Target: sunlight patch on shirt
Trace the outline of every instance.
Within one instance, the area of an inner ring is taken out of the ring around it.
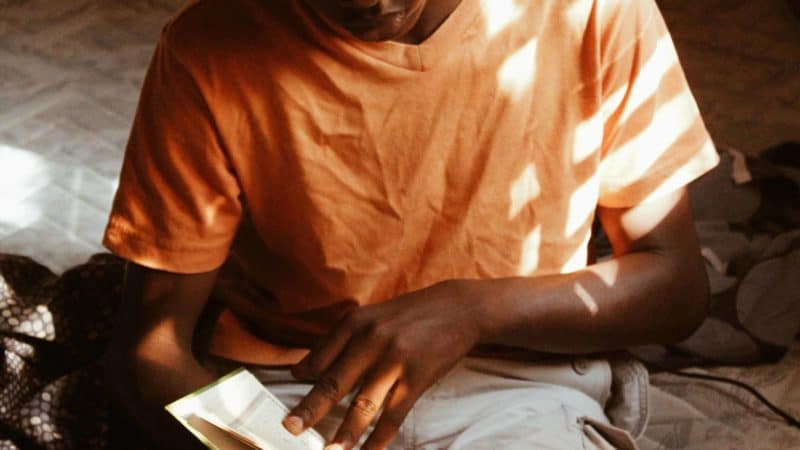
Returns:
[[[533,39],[512,54],[502,65],[498,73],[498,81],[500,91],[506,93],[514,100],[521,98],[524,93],[532,88],[535,80],[536,68],[537,39]]]
[[[626,83],[614,92],[605,98],[600,108],[599,113],[604,125],[610,117],[620,106],[625,98],[626,95],[629,88],[629,83]]]
[[[640,202],[645,204],[657,199],[661,198],[668,194],[685,185],[695,178],[696,166],[704,163],[695,159],[688,161],[678,169],[673,172],[672,175],[662,182]],[[715,146],[711,140],[707,139],[697,154],[711,155],[716,154]],[[658,222],[665,217],[671,208],[667,208],[662,217],[656,218]],[[674,203],[677,204],[677,198]]]
[[[481,6],[486,23],[487,37],[491,38],[522,16],[524,8],[517,4],[516,0],[481,0]]]
[[[658,91],[662,81],[667,73],[674,67],[678,65],[677,57],[674,49],[674,45],[670,36],[666,35],[659,39],[653,52],[649,59],[641,68],[636,76],[636,80],[628,95],[625,110],[619,121],[623,123],[629,119],[642,105],[653,97]]]
[[[604,124],[619,108],[625,102],[623,114],[617,119],[620,123],[624,123],[647,101],[651,99],[658,91],[665,74],[674,66],[678,64],[677,58],[671,38],[667,35],[658,40],[653,53],[650,58],[642,67],[638,73],[633,88],[629,81],[606,96],[600,108],[600,114]]]
[[[525,206],[540,195],[541,189],[534,165],[529,163],[523,172],[512,184],[510,191],[510,199],[509,220],[514,219],[522,210]]]
[[[586,268],[588,263],[588,246],[590,237],[587,233],[587,236],[561,268],[560,273],[571,273]]]
[[[518,275],[523,276],[528,276],[533,274],[538,267],[539,261],[539,256],[542,237],[542,229],[541,225],[537,225],[528,235],[523,242],[520,263],[517,272]]]
[[[574,235],[591,217],[595,210],[598,199],[598,193],[597,176],[591,177],[574,191],[570,198],[567,221],[563,235],[568,237]]]
[[[573,145],[572,162],[577,165],[587,159],[599,149],[602,143],[603,128],[599,115],[595,115],[590,118],[579,123],[575,130],[573,140]]]
[[[565,10],[565,17],[570,25],[577,27],[582,31],[585,29],[585,25],[588,17],[592,11],[592,0],[574,0]]]
[[[661,105],[655,113],[649,125],[641,132],[612,153],[606,156],[605,161],[613,167],[625,168],[619,172],[629,184],[641,178],[664,154],[668,152],[679,139],[694,126],[697,120],[696,106],[691,91],[684,90],[681,94]]]

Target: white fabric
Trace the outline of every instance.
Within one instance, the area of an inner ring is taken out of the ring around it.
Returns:
[[[533,448],[559,449],[636,448],[627,432],[610,424],[603,410],[611,392],[612,379],[610,365],[606,360],[577,360],[540,364],[467,357],[446,376],[433,386],[419,399],[404,423],[390,449],[529,449]],[[311,384],[296,382],[288,371],[251,367],[251,371],[277,396],[291,408],[311,389]],[[315,428],[327,438],[332,439],[352,397],[348,397]]]

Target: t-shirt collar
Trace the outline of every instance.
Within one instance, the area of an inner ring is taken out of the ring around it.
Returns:
[[[325,42],[320,42],[323,46],[336,49],[338,51],[356,51],[390,64],[411,70],[422,71],[429,70],[448,56],[457,52],[458,48],[469,40],[474,33],[474,22],[480,17],[478,4],[478,0],[462,0],[456,8],[432,34],[419,44],[411,44],[392,41],[368,42],[334,33],[315,16],[301,0],[292,0],[294,9],[301,17],[303,24],[308,27],[314,36]]]

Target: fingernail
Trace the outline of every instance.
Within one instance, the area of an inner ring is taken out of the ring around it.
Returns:
[[[303,432],[303,428],[304,424],[302,419],[296,416],[288,416],[283,420],[283,425],[291,434],[298,435]]]
[[[338,440],[341,442],[330,444],[323,449],[326,450],[344,450],[349,449],[353,447],[351,440],[347,438],[341,439],[340,437]]]

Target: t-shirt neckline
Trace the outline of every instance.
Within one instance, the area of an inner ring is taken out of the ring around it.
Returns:
[[[394,41],[368,42],[354,38],[335,34],[325,25],[299,0],[293,0],[294,8],[297,13],[302,16],[304,24],[312,29],[313,34],[320,39],[326,39],[321,44],[325,46],[333,45],[341,50],[354,50],[392,65],[416,71],[424,71],[433,67],[442,59],[456,51],[458,47],[468,40],[473,23],[478,15],[477,0],[461,0],[454,10],[430,36],[420,43],[416,44],[405,43]]]

